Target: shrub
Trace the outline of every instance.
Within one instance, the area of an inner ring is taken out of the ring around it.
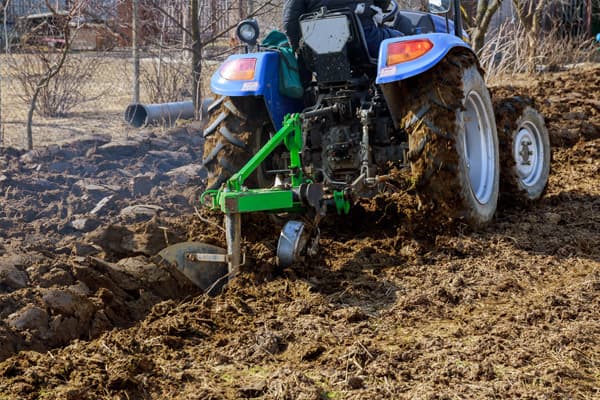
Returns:
[[[78,54],[70,54],[67,58],[64,65],[56,75],[50,80],[46,86],[41,88],[37,101],[36,112],[43,117],[63,117],[76,106],[86,102],[98,99],[103,93],[92,96],[86,93],[94,75],[105,63],[100,55]],[[26,104],[30,104],[34,92],[41,79],[51,71],[52,67],[62,56],[58,53],[41,51],[25,54],[14,54],[7,58],[8,73],[13,85],[20,86],[14,90]]]
[[[149,59],[144,59],[140,66],[140,84],[144,89],[147,99],[151,103],[160,103],[180,101],[191,97],[191,74],[190,61],[182,59],[179,57],[168,57],[161,53],[158,57],[153,57]]]
[[[533,60],[527,52],[527,43],[528,39],[526,29],[518,23],[506,22],[499,27],[496,32],[489,34],[486,42],[479,55],[480,62],[489,77],[518,74],[533,71],[543,71],[559,69],[566,65],[592,61],[597,55],[593,40],[584,36],[568,35],[561,33],[559,24],[536,39],[535,56]]]

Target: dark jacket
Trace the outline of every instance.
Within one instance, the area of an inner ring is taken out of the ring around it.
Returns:
[[[371,4],[375,3],[380,5],[389,4],[389,0],[365,0],[361,1],[351,0],[285,0],[283,7],[283,30],[289,39],[293,49],[297,51],[300,38],[300,15],[317,11],[322,7],[326,7],[330,10],[345,7],[354,10],[359,3]],[[368,25],[375,25],[370,16],[359,16],[364,29]]]

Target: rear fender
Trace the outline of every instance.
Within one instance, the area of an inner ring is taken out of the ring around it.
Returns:
[[[406,79],[422,73],[433,67],[447,55],[450,50],[457,48],[463,48],[472,51],[471,47],[461,39],[452,34],[444,33],[428,33],[426,34],[414,35],[396,38],[386,39],[381,43],[379,51],[377,75],[376,83],[381,85]],[[433,45],[432,49],[417,59],[399,64],[393,65],[387,65],[388,49],[389,44],[397,42],[416,40],[417,39],[429,39]]]
[[[229,57],[217,70],[213,75],[211,79],[211,90],[213,93],[225,96],[253,96],[263,98],[271,120],[276,131],[282,127],[283,119],[286,114],[298,112],[302,111],[302,100],[293,99],[286,96],[281,95],[279,91],[279,54],[276,52],[261,52],[259,53],[237,54]],[[252,79],[246,80],[234,80],[226,79],[221,75],[221,71],[224,65],[228,62],[237,59],[256,59],[254,75]]]

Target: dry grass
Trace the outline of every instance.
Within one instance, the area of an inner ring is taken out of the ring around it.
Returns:
[[[101,70],[106,59],[103,54],[90,54],[67,57],[66,61],[49,82],[40,89],[36,105],[36,115],[55,118],[67,116],[73,107],[90,101],[99,99],[108,94],[108,92],[102,92],[91,95],[98,90],[91,90],[90,86],[95,84],[93,78],[97,71]],[[29,104],[40,81],[44,77],[55,68],[62,56],[62,53],[33,52],[25,54],[13,54],[6,59],[9,72],[7,74],[11,79],[11,85],[14,93],[19,96],[24,103]]]
[[[96,71],[92,79],[94,83],[88,87],[90,91],[89,96],[94,97],[105,93],[109,94],[96,100],[77,105],[65,118],[46,118],[35,115],[33,128],[34,146],[40,146],[62,141],[93,133],[108,134],[115,137],[125,136],[129,131],[122,119],[122,115],[130,99],[131,83],[120,78],[122,71],[131,69],[127,58],[110,57],[104,65]],[[4,146],[25,147],[26,123],[28,104],[21,99],[21,94],[16,92],[20,88],[9,74],[6,62],[6,55],[0,55],[0,66],[3,78],[2,87],[2,117],[4,125]],[[73,57],[84,57],[83,53]]]
[[[114,138],[123,138],[138,130],[128,126],[123,119],[123,114],[132,97],[132,63],[129,53],[119,52],[106,53],[102,66],[92,75],[93,84],[88,85],[85,95],[89,98],[100,97],[95,100],[76,105],[64,118],[45,118],[34,114],[33,133],[34,147],[41,146],[73,139],[88,134],[100,134],[109,135]],[[2,77],[2,118],[4,130],[4,141],[0,145],[21,148],[26,147],[26,124],[28,105],[21,98],[19,86],[11,76],[7,63],[7,55],[0,53],[0,66]],[[203,93],[209,93],[209,79],[217,64],[213,62],[205,62],[203,72]],[[140,90],[140,100],[148,104],[154,100],[147,88],[141,85]],[[152,65],[156,61],[151,58],[142,58],[142,67]],[[88,57],[86,53],[71,54],[71,57]]]
[[[192,83],[190,77],[190,61],[178,55],[166,55],[159,52],[157,56],[147,60],[141,64],[140,83],[147,95],[150,102],[155,103],[159,103],[177,101],[182,101],[186,97],[191,97],[190,89]]]
[[[489,34],[486,44],[480,52],[479,57],[481,64],[485,70],[490,84],[494,84],[527,73],[529,69],[529,56],[527,52],[527,37],[525,29],[519,24],[508,22],[501,25],[495,33]],[[536,56],[534,60],[534,70],[540,72],[559,70],[569,65],[599,60],[599,55],[595,44],[592,39],[581,37],[569,37],[561,36],[559,25],[536,41]]]

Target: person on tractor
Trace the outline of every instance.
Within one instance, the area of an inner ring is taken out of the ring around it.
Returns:
[[[363,2],[350,0],[286,0],[284,5],[283,14],[283,27],[293,49],[297,52],[299,46],[300,34],[300,27],[299,20],[301,15],[317,11],[324,6],[330,9],[347,7],[354,11],[358,16],[362,26],[367,44],[368,50],[371,57],[377,58],[380,43],[386,39],[394,37],[403,36],[401,32],[385,26],[381,24],[388,8],[391,0],[367,0]]]

